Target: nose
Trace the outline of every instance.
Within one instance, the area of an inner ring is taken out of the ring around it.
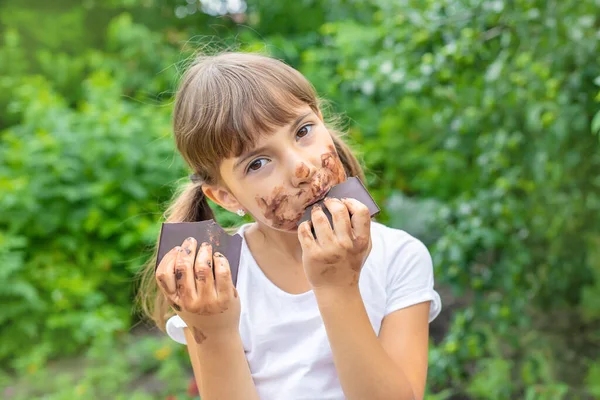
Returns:
[[[293,169],[291,182],[294,187],[298,187],[304,183],[312,182],[311,181],[317,170],[313,164],[302,158],[298,157],[293,161],[292,165]]]

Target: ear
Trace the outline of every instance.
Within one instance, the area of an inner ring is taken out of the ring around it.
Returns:
[[[210,199],[215,203],[231,212],[235,213],[238,209],[243,208],[238,202],[236,198],[225,188],[221,186],[217,185],[209,185],[205,184],[201,187],[206,197]]]

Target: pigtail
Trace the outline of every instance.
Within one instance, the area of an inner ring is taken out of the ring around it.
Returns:
[[[166,322],[174,313],[166,299],[159,290],[155,280],[155,270],[158,251],[159,238],[157,238],[156,244],[152,255],[146,264],[142,267],[138,273],[139,279],[139,286],[136,298],[137,307],[143,315],[153,321],[160,329],[164,331]],[[173,196],[174,199],[166,210],[163,216],[163,221],[171,223],[182,222],[196,222],[211,219],[215,219],[214,213],[209,204],[202,190],[202,183],[197,181],[181,186]]]
[[[215,219],[214,213],[210,207],[205,195],[202,190],[202,186],[201,182],[198,181],[186,184],[179,192],[174,195],[175,199],[167,209],[164,214],[165,218],[165,222],[173,223],[178,222],[193,222],[202,221],[210,219]]]

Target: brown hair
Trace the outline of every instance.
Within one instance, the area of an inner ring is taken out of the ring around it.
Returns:
[[[195,61],[183,76],[176,96],[173,117],[174,136],[177,148],[200,181],[187,183],[179,187],[163,216],[164,222],[192,222],[216,218],[202,191],[202,183],[214,184],[220,181],[219,167],[221,160],[241,154],[252,147],[261,134],[266,134],[278,126],[286,125],[295,117],[293,109],[302,105],[308,105],[318,114],[325,103],[318,97],[313,87],[302,74],[279,60],[254,53],[225,52],[217,55],[197,57]],[[144,314],[155,322],[160,329],[164,330],[165,322],[173,313],[165,298],[159,291],[154,277],[157,249],[155,248],[153,256],[140,271],[140,286],[137,299]],[[338,154],[348,176],[355,176],[365,183],[364,172],[349,146],[341,138],[342,134],[329,121],[326,125],[332,137]]]

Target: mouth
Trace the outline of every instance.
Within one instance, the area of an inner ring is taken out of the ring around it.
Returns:
[[[326,187],[328,188],[325,188],[318,193],[314,200],[309,203],[305,208],[308,208],[325,198],[326,196],[329,192],[331,188],[330,187]]]

